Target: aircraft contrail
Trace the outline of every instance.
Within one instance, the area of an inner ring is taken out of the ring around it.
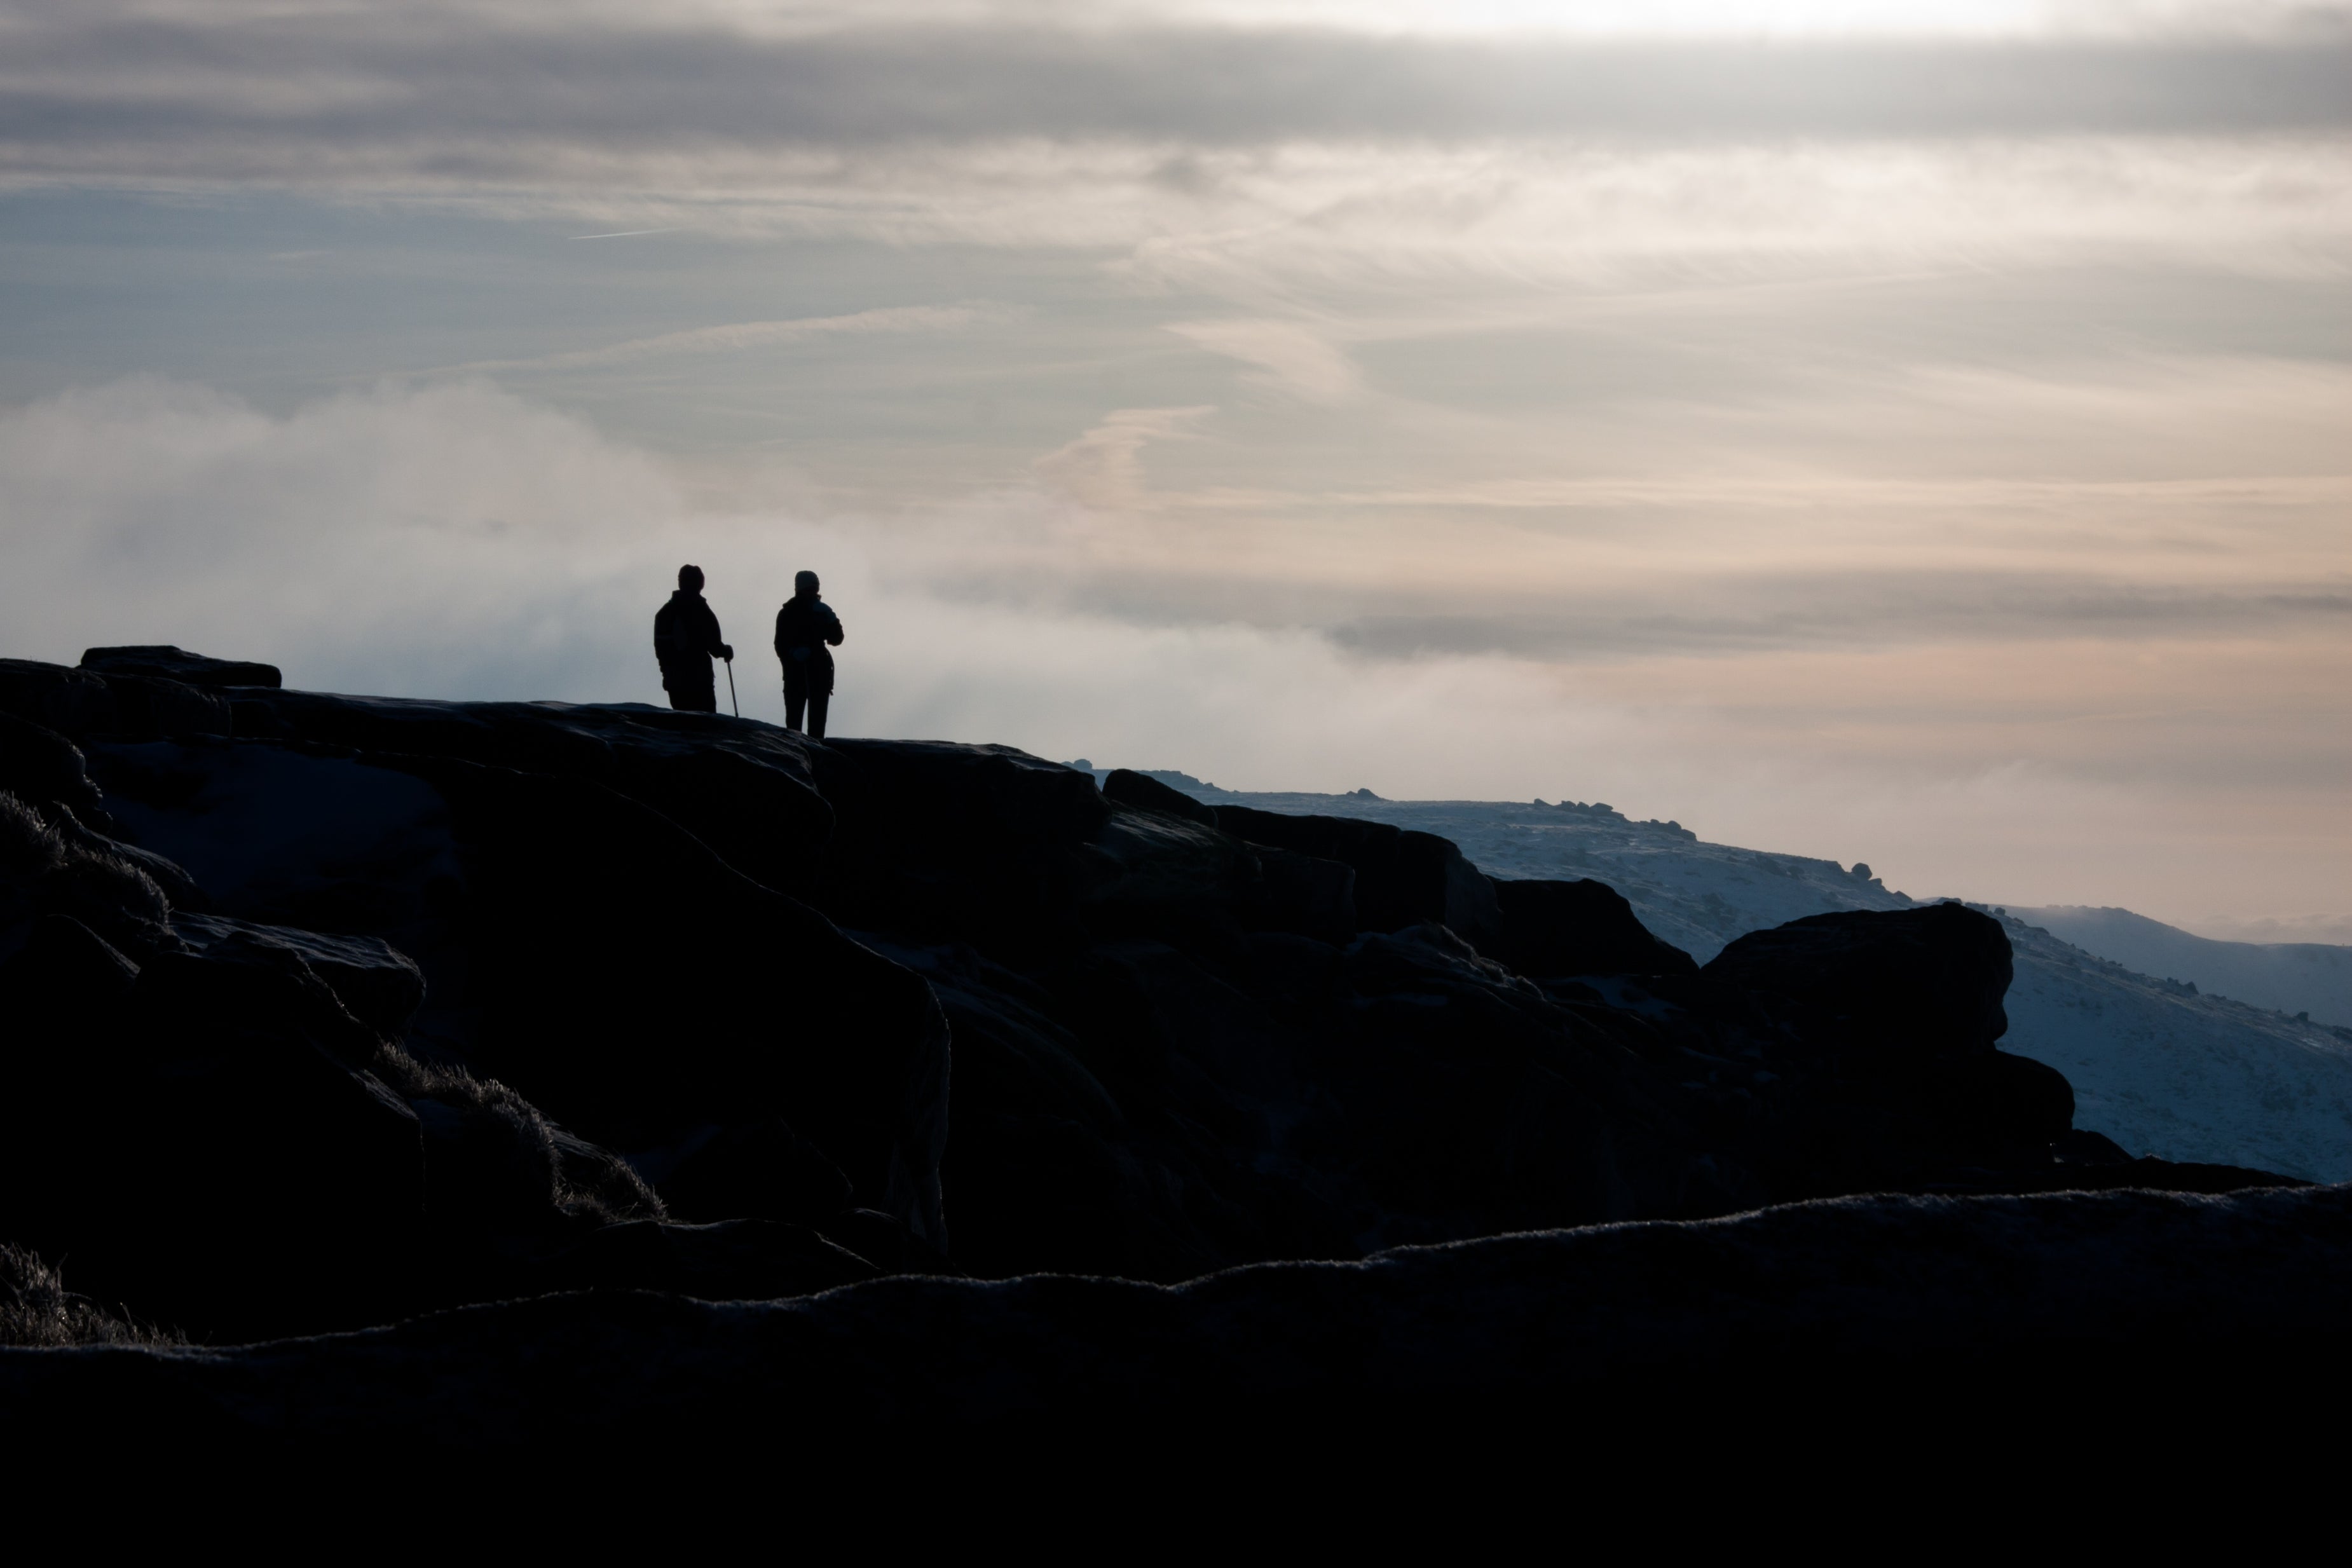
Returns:
[[[633,231],[618,231],[607,233],[569,236],[572,240],[585,240],[615,237],[625,237],[675,232],[675,226]]]

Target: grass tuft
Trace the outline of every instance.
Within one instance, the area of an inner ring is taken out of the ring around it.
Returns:
[[[60,1274],[30,1250],[0,1242],[0,1346],[25,1348],[65,1348],[97,1345],[118,1345],[159,1348],[175,1347],[187,1343],[184,1336],[110,1313],[90,1300],[66,1291]]]

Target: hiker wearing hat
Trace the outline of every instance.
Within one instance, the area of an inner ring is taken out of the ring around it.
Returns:
[[[716,657],[731,662],[732,648],[723,641],[715,613],[702,596],[704,573],[698,565],[683,565],[677,573],[678,588],[656,616],[654,640],[665,690],[668,691],[673,709],[715,713],[715,684],[710,660]]]
[[[776,622],[774,648],[782,664],[788,728],[802,730],[804,708],[807,720],[805,731],[813,739],[824,738],[827,707],[834,685],[835,664],[827,644],[837,646],[844,641],[844,629],[835,612],[820,598],[818,575],[813,570],[801,570],[795,576],[795,595],[780,608]]]

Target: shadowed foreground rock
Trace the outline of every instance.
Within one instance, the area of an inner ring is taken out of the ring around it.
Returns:
[[[1173,1288],[1101,1279],[884,1280],[801,1301],[728,1305],[639,1293],[562,1295],[450,1312],[394,1328],[219,1353],[0,1352],[0,1403],[43,1432],[126,1431],[152,1443],[378,1443],[407,1449],[530,1448],[660,1435],[665,1450],[766,1463],[790,1457],[857,1464],[907,1441],[956,1454],[971,1437],[1024,1434],[1131,1455],[1203,1437],[1247,1448],[1341,1437],[1400,1458],[1498,1443],[1537,1453],[1632,1416],[1686,1432],[1765,1417],[1785,1434],[1872,1412],[1882,1439],[1942,1438],[2061,1403],[2112,1420],[2118,1407],[2084,1405],[2137,1385],[2148,1403],[2177,1413],[2213,1400],[2252,1410],[2276,1403],[2268,1377],[2294,1368],[2298,1399],[2340,1392],[2350,1380],[2335,1348],[2352,1282],[2352,1191],[2325,1187],[2196,1198],[2139,1192],[1956,1199],[1877,1197],[1796,1205],[1715,1222],[1649,1224],[1515,1236],[1384,1254],[1360,1263],[1255,1265]]]
[[[746,1420],[761,1400],[802,1402],[817,1429],[1093,1414],[1110,1426],[1226,1406],[1325,1422],[1401,1397],[1470,1406],[1584,1386],[1631,1390],[1654,1363],[1686,1379],[1853,1375],[1875,1356],[2057,1356],[2063,1340],[2205,1355],[2221,1323],[2296,1325],[2256,1291],[2335,1288],[2336,1195],[2186,1203],[2132,1189],[2220,1194],[2281,1185],[2263,1172],[2165,1164],[2077,1131],[2063,1075],[1999,1049],[2011,956],[2000,924],[1962,905],[1806,920],[1740,939],[1699,970],[1601,883],[1494,882],[1442,839],[1361,822],[1202,806],[1130,773],[1109,782],[998,745],[806,737],[752,721],[620,705],[400,701],[284,690],[268,667],[142,646],[93,651],[81,669],[0,660],[0,1238],[93,1302],[36,1312],[49,1340],[119,1321],[217,1345],[420,1320],[377,1334],[175,1361],[80,1357],[10,1364],[28,1399],[77,1379],[213,1424],[233,1406],[273,1431],[372,1409],[398,1430],[607,1430],[660,1411]],[[1575,1231],[1616,1221],[1690,1221],[1843,1194],[1935,1195],[1780,1210],[1717,1226]]]

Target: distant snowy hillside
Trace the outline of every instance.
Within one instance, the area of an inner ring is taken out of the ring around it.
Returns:
[[[2289,1013],[2308,1013],[2315,1021],[2352,1027],[2352,946],[2317,944],[2259,944],[2207,939],[2121,908],[2055,906],[2011,911],[2082,948],[2146,974],[2192,982],[2202,990]]]
[[[1368,796],[1230,792],[1202,787],[1191,791],[1208,802],[1243,804],[1274,811],[1343,815],[1385,821],[1444,836],[1490,875],[1509,878],[1597,878],[1623,894],[1655,934],[1706,963],[1729,941],[1747,932],[1833,909],[1905,909],[1914,902],[1871,877],[1855,875],[1834,862],[1705,843],[1677,823],[1633,821],[1605,805],[1538,805],[1464,801],[1389,801]]]
[[[2046,1061],[2067,1074],[2078,1092],[2078,1125],[2107,1134],[2132,1151],[2174,1159],[2243,1165],[2326,1181],[2352,1180],[2352,1030],[2335,1030],[2138,973],[2089,953],[2005,910],[2017,965],[2003,1048]],[[1704,842],[1676,823],[1634,821],[1603,805],[1386,800],[1369,796],[1228,791],[1169,770],[1152,774],[1209,803],[1370,819],[1444,835],[1489,874],[1509,878],[1597,878],[1622,892],[1654,932],[1706,962],[1738,935],[1831,910],[1909,908],[1915,900],[1838,862]]]
[[[2007,1006],[2011,1027],[2003,1047],[2057,1066],[2075,1084],[2078,1125],[2107,1134],[2137,1154],[2250,1166],[2326,1181],[2352,1180],[2352,1030],[2332,1030],[2238,1001],[2192,992],[2096,956],[2011,914],[2004,917],[2018,963]]]

